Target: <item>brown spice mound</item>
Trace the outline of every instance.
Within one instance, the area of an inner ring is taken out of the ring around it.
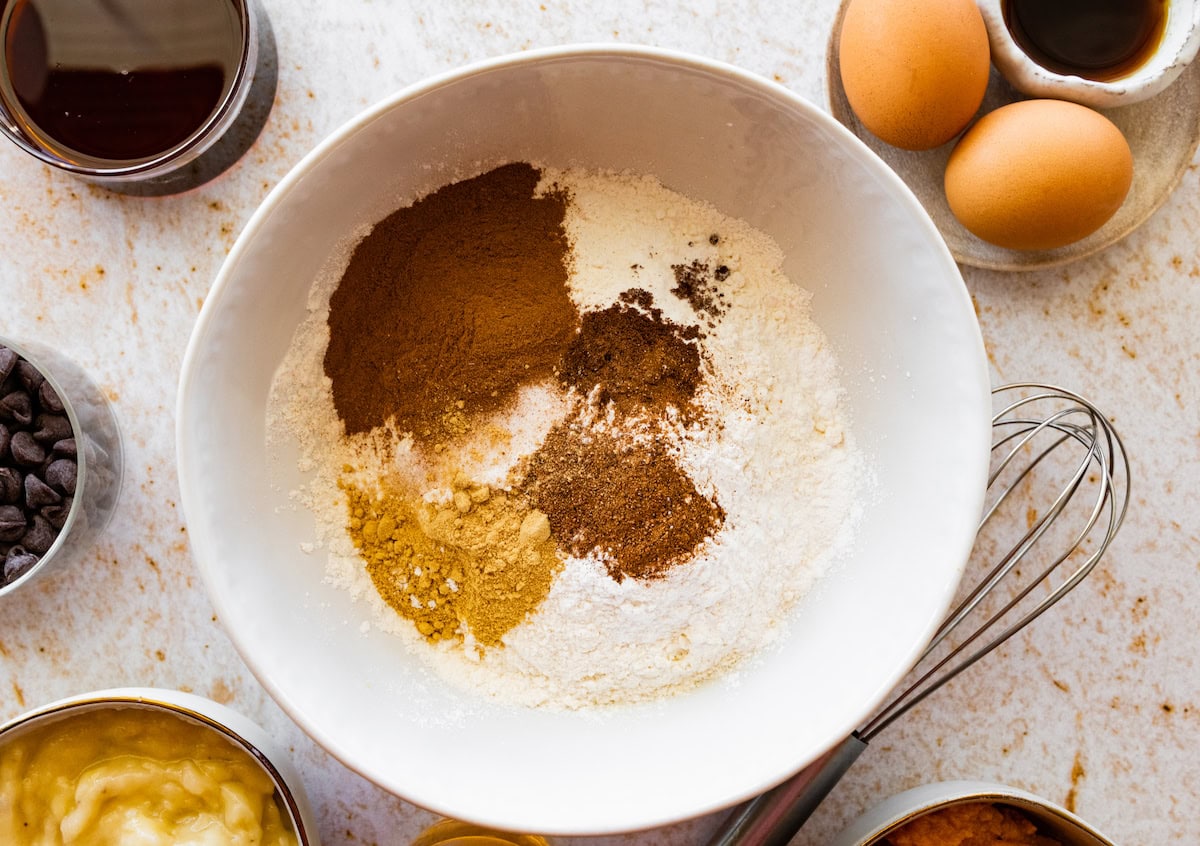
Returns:
[[[532,509],[525,500],[457,479],[452,500],[444,505],[428,504],[412,493],[393,489],[376,496],[345,482],[349,511],[349,533],[380,596],[400,615],[410,620],[427,640],[461,639],[468,630],[478,644],[489,648],[501,645],[502,637],[535,610],[548,594],[555,574],[561,567],[546,516]]]
[[[567,198],[559,193],[533,196],[541,173],[529,164],[515,163],[445,187],[381,220],[356,248],[331,300],[328,320],[330,338],[324,361],[325,374],[331,379],[334,403],[348,435],[367,432],[394,417],[398,429],[429,445],[455,433],[441,431],[444,420],[458,408],[467,419],[498,411],[511,401],[520,386],[550,376],[574,336],[579,316],[566,288],[568,244],[563,227]]]
[[[411,621],[426,639],[436,641],[456,638],[460,622],[453,585],[461,584],[469,567],[468,555],[460,550],[440,548],[436,541],[421,532],[408,502],[391,496],[376,497],[361,489],[348,485],[342,485],[347,494],[348,532],[365,563],[367,572],[381,598],[398,613]]]
[[[730,270],[722,264],[714,271],[710,269],[709,265],[699,260],[694,260],[689,264],[671,265],[677,285],[669,291],[689,303],[697,314],[705,316],[711,320],[722,317],[727,310],[723,292],[719,290],[717,283],[728,278]]]
[[[698,345],[699,329],[694,326],[681,326],[663,318],[661,310],[653,308],[651,294],[636,288],[623,294],[620,302],[602,310],[583,314],[580,330],[565,352],[559,373],[560,383],[585,395],[598,387],[597,402],[602,405],[612,402],[622,414],[634,415],[644,411],[661,412],[671,405],[684,412],[691,403],[702,380],[701,355]]]
[[[546,514],[553,536],[574,555],[582,557],[596,550],[603,555],[610,576],[619,582],[626,577],[646,579],[662,576],[673,565],[691,557],[721,526],[726,515],[720,505],[702,495],[674,457],[655,441],[642,442],[563,424],[552,429],[541,448],[530,459],[523,485],[535,507]]]

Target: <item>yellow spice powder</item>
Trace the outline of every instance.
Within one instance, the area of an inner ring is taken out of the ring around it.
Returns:
[[[415,493],[391,487],[373,493],[343,481],[349,513],[348,529],[379,595],[400,615],[412,621],[420,633],[430,641],[464,638],[468,634],[483,647],[500,646],[502,636],[525,619],[547,597],[553,578],[562,565],[546,517],[522,498],[499,492],[456,478],[451,499],[442,505],[423,502]]]

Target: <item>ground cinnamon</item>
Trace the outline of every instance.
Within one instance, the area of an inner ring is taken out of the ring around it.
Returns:
[[[648,292],[636,288],[621,294],[621,301],[605,309],[584,313],[579,332],[566,350],[559,373],[561,383],[585,396],[596,390],[594,400],[601,405],[612,403],[620,414],[633,415],[644,412],[662,413],[670,405],[683,412],[691,405],[702,378],[700,349],[697,342],[700,330],[694,326],[681,326],[665,319]]]
[[[669,568],[690,558],[723,524],[725,513],[719,504],[701,494],[674,456],[654,438],[643,440],[594,431],[577,423],[564,423],[552,429],[541,448],[531,457],[523,485],[535,507],[547,516],[552,534],[571,554],[582,557],[597,551],[604,561],[610,575],[619,582],[626,577],[646,579],[662,576]]]
[[[357,246],[329,305],[330,338],[323,365],[331,381],[334,403],[348,435],[367,432],[394,417],[398,431],[411,432],[418,443],[434,444],[455,433],[443,431],[445,421],[477,418],[505,407],[522,384],[551,376],[576,331],[579,317],[566,289],[568,244],[563,227],[566,199],[560,192],[534,196],[541,173],[529,164],[517,162],[445,187],[381,220]]]

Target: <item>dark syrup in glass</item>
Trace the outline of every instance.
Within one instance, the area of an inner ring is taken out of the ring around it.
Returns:
[[[1053,72],[1102,82],[1121,78],[1135,71],[1154,53],[1161,41],[1168,13],[1168,0],[1006,0],[1004,7],[1005,21],[1016,42],[1032,60]]]
[[[9,0],[5,13],[4,54],[10,88],[2,93],[28,122],[27,130],[49,150],[69,159],[79,154],[102,160],[133,161],[155,157],[183,143],[207,122],[224,100],[237,74],[242,50],[242,22],[231,0]]]

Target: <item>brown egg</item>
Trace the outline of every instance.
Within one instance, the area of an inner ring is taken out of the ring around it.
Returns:
[[[945,192],[952,212],[968,230],[988,242],[1011,249],[1040,250],[1057,248],[1086,237],[1110,219],[1124,201],[1132,182],[1133,158],[1123,133],[1102,114],[1077,104],[1054,100],[1029,100],[1010,104],[985,115],[966,133],[950,155],[945,174]]]
[[[990,72],[988,35],[981,14],[972,0],[850,0],[845,11],[838,48],[841,79],[849,104],[866,128],[887,143],[909,150],[927,150],[950,141],[964,129],[982,103]]]

